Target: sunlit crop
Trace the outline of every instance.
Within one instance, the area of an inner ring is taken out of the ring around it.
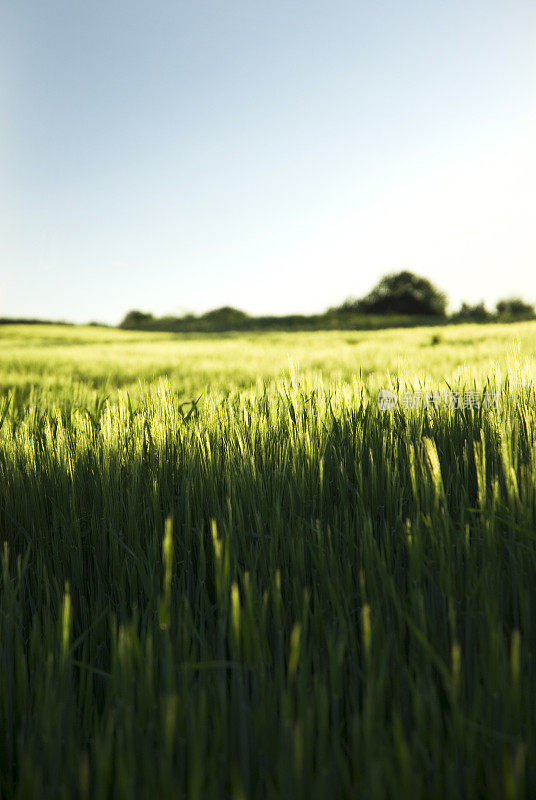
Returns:
[[[37,330],[2,333],[0,423],[0,522],[3,540],[0,603],[0,797],[377,798],[532,797],[536,795],[535,721],[536,717],[536,324],[441,328],[441,344],[432,344],[432,329],[396,332],[271,335],[265,337],[191,338],[66,329]],[[490,389],[500,392],[497,408],[401,407],[381,412],[375,398],[380,385],[397,391]]]

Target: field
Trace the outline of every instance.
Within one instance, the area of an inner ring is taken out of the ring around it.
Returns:
[[[426,798],[533,798],[536,792],[536,322],[507,325],[467,325],[402,330],[213,336],[139,333],[95,328],[1,326],[0,331],[0,523],[2,535],[0,610],[0,797],[33,798]],[[403,393],[488,391],[495,404],[402,404]],[[378,409],[377,389],[392,388],[401,399],[391,411]]]

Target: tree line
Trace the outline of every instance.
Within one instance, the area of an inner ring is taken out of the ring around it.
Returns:
[[[187,332],[219,332],[229,330],[298,330],[376,328],[452,322],[474,322],[509,321],[536,318],[535,306],[516,296],[500,300],[493,311],[487,309],[483,302],[473,305],[464,302],[456,312],[447,315],[447,296],[427,279],[406,270],[384,276],[369,294],[361,298],[349,298],[340,305],[329,309],[324,313],[315,315],[251,316],[245,312],[229,306],[220,307],[200,315],[188,314],[181,316],[156,317],[149,313],[137,310],[129,311],[118,326],[124,329]]]

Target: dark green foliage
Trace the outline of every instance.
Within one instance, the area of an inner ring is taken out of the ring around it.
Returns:
[[[121,328],[159,332],[192,333],[220,333],[226,331],[254,332],[259,331],[310,331],[333,330],[374,330],[397,327],[412,327],[422,325],[438,325],[438,318],[433,316],[413,316],[409,314],[366,314],[342,307],[338,309],[332,309],[323,314],[312,315],[250,316],[240,311],[220,309],[198,316],[188,314],[181,317],[170,316],[155,318],[150,315],[144,315],[144,319],[138,320],[130,315],[140,312],[129,312],[120,324]]]
[[[129,329],[148,328],[154,320],[153,314],[136,310],[132,310],[126,314],[119,326],[121,328]]]
[[[0,325],[40,325],[69,326],[73,324],[65,321],[56,321],[34,318],[0,317]]]
[[[447,301],[446,295],[438,290],[428,279],[416,275],[409,271],[403,271],[385,276],[367,296],[359,300],[349,301],[340,308],[342,310],[368,314],[390,314],[445,317]]]
[[[483,302],[473,305],[463,302],[459,310],[453,316],[453,321],[468,322],[488,322],[493,318],[493,314],[488,310]]]
[[[247,319],[248,315],[242,311],[228,306],[221,307],[208,312],[202,315],[202,318],[206,320],[210,320],[217,324],[227,326],[235,324]]]
[[[525,318],[529,319],[534,317],[535,313],[534,305],[528,303],[517,297],[500,300],[496,305],[496,311],[497,315],[507,318]]]

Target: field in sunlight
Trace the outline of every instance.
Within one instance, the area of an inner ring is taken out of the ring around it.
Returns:
[[[0,674],[0,797],[40,798],[181,797],[203,800],[226,798],[532,798],[536,787],[536,322],[513,325],[470,325],[397,331],[279,334],[215,337],[138,334],[104,329],[36,326],[0,328]],[[399,398],[418,390],[464,398],[486,392],[494,403],[400,402],[386,412],[377,407],[377,389],[390,388]]]
[[[346,331],[209,335],[190,335],[143,333],[88,327],[51,326],[0,326],[0,390],[16,387],[26,391],[32,384],[59,389],[79,384],[111,394],[118,388],[127,389],[131,395],[137,392],[140,383],[167,376],[175,390],[182,394],[196,396],[209,389],[227,390],[250,387],[260,377],[266,380],[279,377],[288,370],[290,362],[304,373],[345,381],[360,377],[371,387],[385,385],[388,376],[426,375],[437,383],[462,376],[482,379],[496,364],[504,373],[509,359],[516,354],[532,356],[536,353],[536,321],[514,324],[474,324],[377,331]]]

